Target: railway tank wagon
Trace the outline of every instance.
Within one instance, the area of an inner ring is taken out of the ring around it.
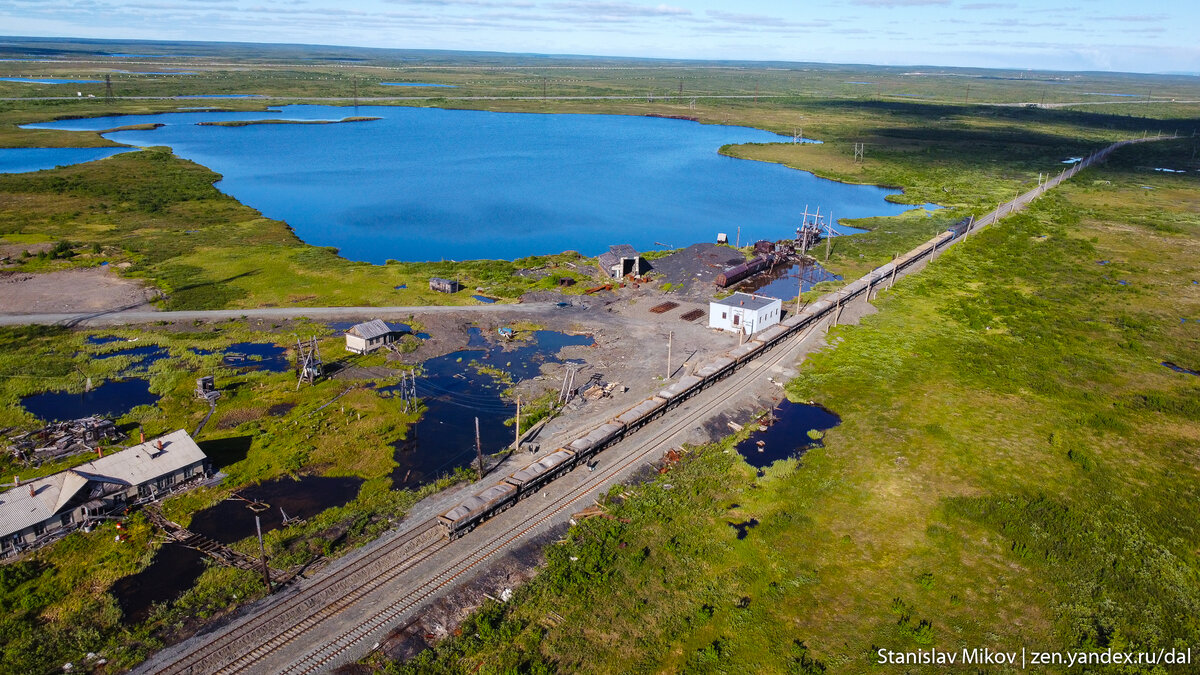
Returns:
[[[518,496],[518,488],[506,482],[501,482],[485,489],[465,499],[458,505],[438,517],[438,521],[447,539],[454,539],[472,530],[480,522],[506,509],[516,501]]]

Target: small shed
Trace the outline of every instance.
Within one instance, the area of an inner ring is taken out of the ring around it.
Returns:
[[[395,333],[390,326],[380,319],[376,319],[355,325],[345,332],[346,350],[358,354],[365,354],[391,343],[395,340]]]
[[[598,264],[600,268],[607,276],[616,279],[629,275],[639,276],[650,269],[649,265],[632,246],[626,244],[609,246],[609,251],[598,256]]]
[[[435,277],[430,279],[429,285],[431,290],[446,293],[457,293],[461,287],[459,281]]]
[[[710,302],[709,327],[734,332],[743,332],[748,335],[758,332],[778,323],[781,319],[782,303],[779,299],[738,292],[724,299]]]

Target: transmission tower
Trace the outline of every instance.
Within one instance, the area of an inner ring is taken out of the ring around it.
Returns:
[[[855,143],[854,150],[854,159],[855,163],[863,163],[864,159],[865,151],[865,143]]]
[[[106,72],[105,77],[106,90],[105,97],[106,101],[111,101],[113,98],[113,92],[111,78],[111,74],[107,73]]]
[[[297,355],[298,389],[301,383],[306,382],[311,385],[324,373],[316,337],[306,341],[301,341],[298,337],[296,351]]]

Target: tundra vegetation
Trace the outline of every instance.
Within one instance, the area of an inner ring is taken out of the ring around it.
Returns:
[[[1200,485],[1195,453],[1200,435],[1200,379],[1162,367],[1165,360],[1196,370],[1200,334],[1200,188],[1194,176],[1158,174],[1152,166],[1195,166],[1191,139],[1130,147],[1012,217],[949,250],[926,270],[879,296],[879,313],[830,334],[832,348],[811,357],[786,390],[793,400],[817,400],[839,413],[843,421],[800,460],[782,460],[759,475],[728,450],[734,439],[691,450],[681,464],[650,482],[613,492],[605,502],[610,517],[585,520],[547,550],[545,567],[506,604],[485,603],[454,636],[406,664],[367,661],[389,673],[610,672],[617,662],[625,672],[867,672],[878,650],[992,648],[1157,650],[1195,645],[1200,632],[1192,618],[1200,604],[1200,537],[1190,516]],[[730,524],[751,518],[762,523],[740,541]]]
[[[605,671],[622,662],[630,669],[698,672],[868,670],[873,646],[1161,647],[1196,643],[1198,541],[1186,515],[1196,496],[1197,378],[1161,367],[1164,360],[1195,370],[1200,301],[1195,143],[1189,138],[1126,149],[1016,216],[946,253],[934,266],[879,298],[880,314],[831,335],[835,348],[813,358],[787,390],[796,399],[821,401],[844,418],[821,448],[757,474],[728,451],[732,438],[693,451],[668,475],[606,499],[611,518],[588,519],[547,552],[546,568],[507,605],[487,604],[451,639],[407,665],[370,662],[383,670],[418,672]],[[561,68],[582,63],[429,53],[400,70],[332,67],[293,47],[271,47],[234,54],[248,69],[214,65],[208,57],[176,59],[196,75],[112,76],[116,96],[247,94],[325,97],[418,96],[425,92],[378,85],[385,81],[444,82],[458,87],[391,103],[510,111],[683,116],[705,123],[748,125],[823,142],[723,147],[729,157],[778,162],[833,179],[902,187],[905,203],[936,202],[947,209],[851,223],[871,232],[835,241],[827,266],[850,279],[962,217],[983,212],[1062,167],[1061,160],[1146,131],[1194,133],[1200,106],[1158,99],[1195,100],[1195,78],[1155,78],[1155,102],[1049,109],[975,104],[1085,101],[1084,92],[1134,87],[1141,79],[1109,74],[1027,81],[972,71],[914,75],[892,67],[694,68],[662,61],[649,70]],[[300,242],[288,228],[216,191],[214,173],[159,147],[37,173],[0,175],[0,241],[46,249],[11,261],[10,270],[40,273],[107,262],[161,291],[163,309],[473,303],[470,290],[451,296],[428,291],[429,276],[454,277],[505,301],[555,284],[589,261],[573,253],[522,260],[367,265]],[[130,374],[148,378],[159,404],[135,409],[118,422],[151,434],[196,426],[208,409],[190,394],[195,376],[214,373],[226,395],[200,440],[227,477],[220,485],[175,496],[162,509],[179,523],[245,485],[289,475],[355,476],[364,480],[356,500],[267,537],[272,559],[294,565],[365,542],[402,515],[421,493],[391,490],[392,447],[418,415],[350,380],[295,389],[293,374],[229,369],[218,351],[238,341],[292,341],[290,333],[323,335],[322,351],[339,349],[321,324],[258,325],[227,323],[102,331],[166,348],[170,356],[148,365],[124,356],[91,359],[129,344],[88,345],[82,332],[57,327],[0,329],[0,427],[37,424],[18,404],[22,396],[46,390],[72,391]],[[96,651],[121,668],[262,593],[254,574],[211,566],[190,590],[137,625],[124,620],[110,590],[115,580],[146,567],[158,545],[148,522],[134,515],[126,542],[114,542],[112,525],[70,536],[21,562],[0,566],[0,672],[49,672]],[[102,99],[104,85],[0,83],[0,111],[0,147],[113,146],[97,133],[18,129],[19,124],[63,117],[171,111],[196,101]],[[69,61],[4,65],[13,74],[103,79],[107,66]],[[544,84],[550,95],[627,95],[627,101],[456,100],[455,95],[540,96]],[[263,110],[262,99],[212,99],[222,109]],[[743,541],[727,523],[759,520]],[[20,472],[28,478],[66,467],[68,462]],[[706,94],[756,94],[760,99],[705,99]],[[349,365],[385,366],[379,355],[349,361]],[[854,162],[854,143],[866,143],[865,161]],[[514,274],[537,266],[545,275]]]

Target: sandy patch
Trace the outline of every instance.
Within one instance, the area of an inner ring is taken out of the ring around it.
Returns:
[[[0,272],[0,314],[64,313],[73,312],[116,311],[134,309],[145,311],[156,309],[148,303],[158,293],[137,281],[120,278],[108,266],[36,274],[24,273]]]

